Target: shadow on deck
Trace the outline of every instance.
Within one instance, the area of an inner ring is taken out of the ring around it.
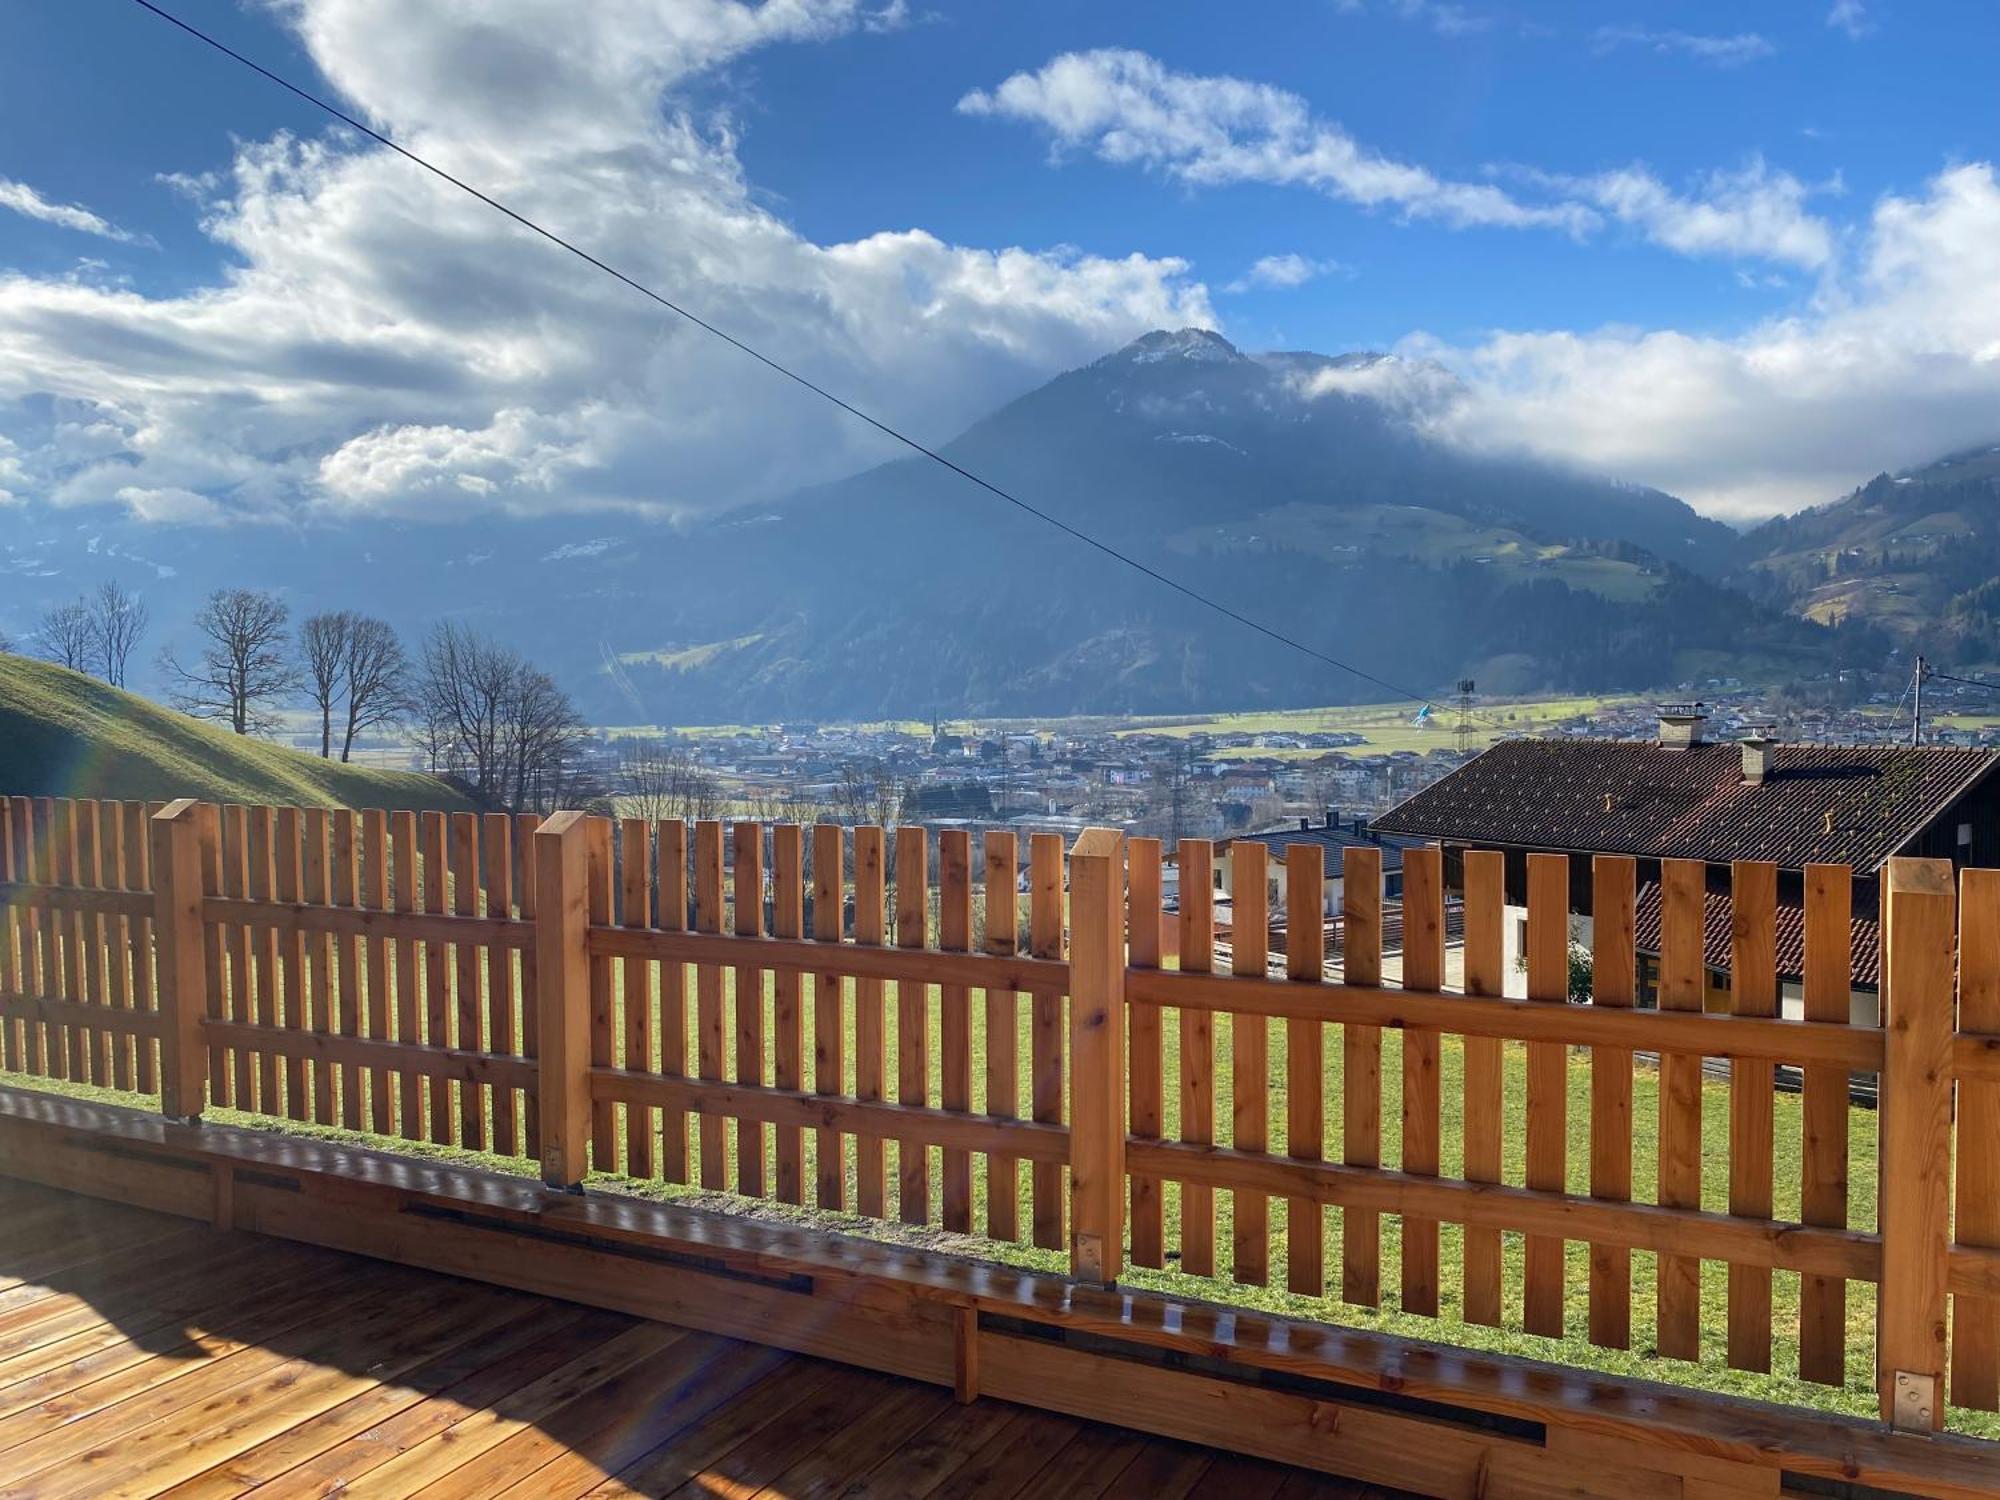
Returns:
[[[1378,1489],[986,1398],[963,1406],[939,1388],[641,1319],[251,1234],[223,1233],[160,1214],[0,1179],[0,1496],[581,1495],[932,1497],[1125,1497],[1129,1500],[1387,1497]]]

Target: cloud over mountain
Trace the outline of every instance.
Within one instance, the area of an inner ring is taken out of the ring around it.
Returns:
[[[246,141],[226,171],[200,184],[202,227],[234,264],[215,284],[177,296],[23,275],[0,276],[0,425],[20,444],[26,489],[56,504],[114,503],[152,514],[158,496],[208,496],[207,516],[625,508],[670,513],[708,510],[858,467],[884,455],[879,439],[605,278],[384,150],[337,132]],[[1025,383],[1154,325],[1212,322],[1205,292],[1178,259],[953,244],[913,226],[823,245],[801,234],[757,199],[738,159],[735,120],[688,102],[690,81],[756,48],[894,23],[898,12],[847,0],[609,0],[581,8],[539,0],[453,0],[412,8],[380,0],[288,0],[280,8],[321,71],[362,118],[763,349],[921,431],[950,430]]]

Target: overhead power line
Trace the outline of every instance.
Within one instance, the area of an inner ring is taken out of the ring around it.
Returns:
[[[325,99],[259,63],[150,0],[133,0],[134,4],[400,156],[771,370],[814,394],[878,432],[1012,506],[1210,610],[1273,641],[1405,699],[1428,702],[1429,695],[1417,693],[1301,641],[1175,579],[1093,535],[1024,500],[897,429],[492,196],[447,171]]]

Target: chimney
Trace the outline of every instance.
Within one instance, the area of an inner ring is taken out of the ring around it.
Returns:
[[[1659,711],[1659,747],[1668,750],[1684,750],[1702,743],[1702,727],[1706,720],[1704,705],[1698,702],[1687,704],[1663,704]]]
[[[1336,805],[1328,804],[1325,809],[1325,826],[1329,829],[1337,829],[1339,825],[1339,809]]]
[[[1749,786],[1761,786],[1770,774],[1774,741],[1759,730],[1747,736],[1740,743],[1742,784]]]
[[[1300,832],[1310,831],[1312,826],[1309,817],[1301,816],[1298,821]]]

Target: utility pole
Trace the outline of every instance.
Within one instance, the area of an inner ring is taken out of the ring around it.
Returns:
[[[1915,747],[1921,744],[1923,704],[1923,685],[1926,669],[1925,659],[1920,653],[1915,659],[1915,674],[1913,688],[1913,719],[1911,745]]]

